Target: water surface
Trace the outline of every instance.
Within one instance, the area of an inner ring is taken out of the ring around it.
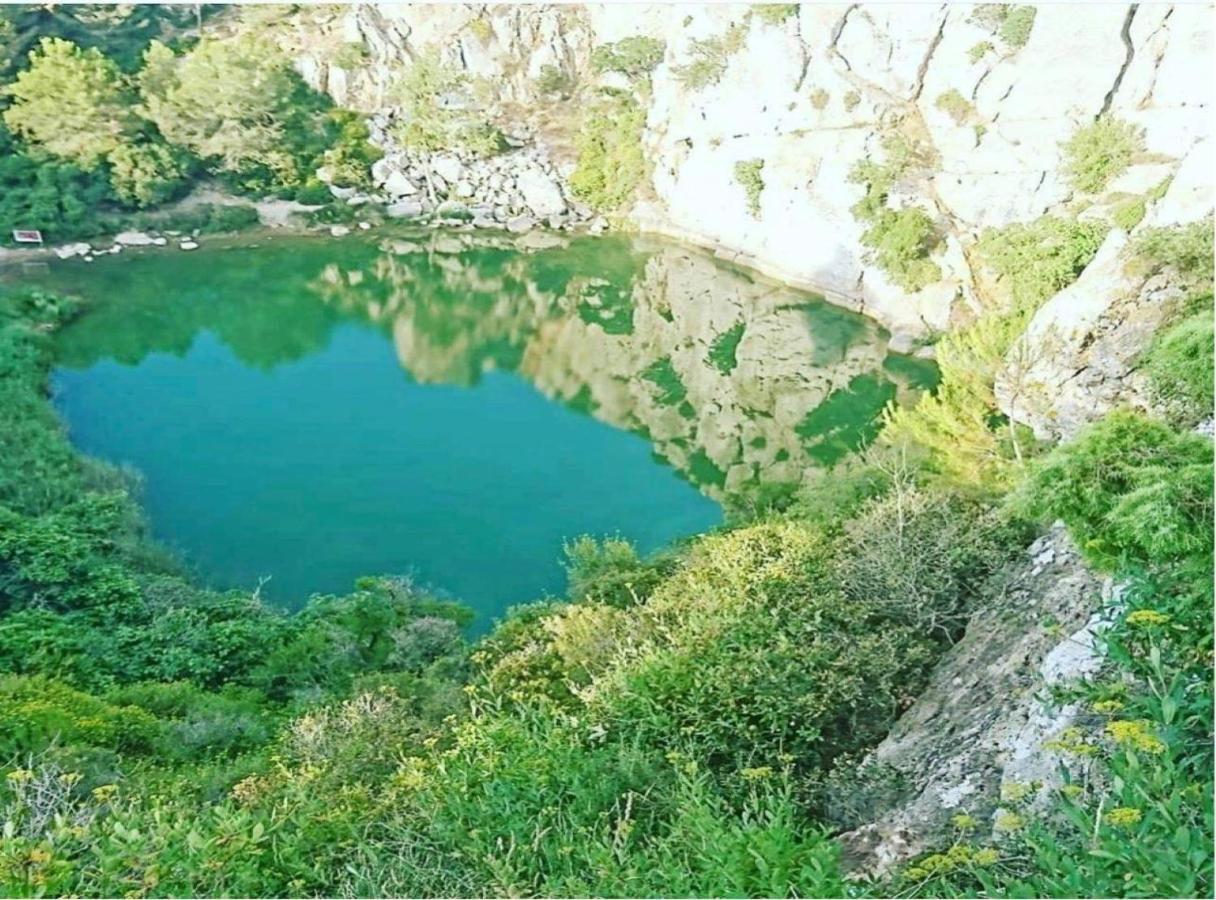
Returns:
[[[882,405],[911,395],[932,376],[923,364],[887,354],[885,336],[874,324],[805,295],[755,278],[687,248],[649,240],[533,238],[520,242],[432,232],[339,241],[292,237],[189,253],[166,249],[54,265],[36,280],[89,298],[89,311],[58,335],[54,396],[77,445],[91,455],[137,469],[153,534],[176,549],[210,585],[249,589],[268,576],[262,595],[294,608],[315,592],[343,592],[362,574],[400,573],[475,607],[484,625],[508,606],[562,590],[561,543],[580,534],[620,534],[647,552],[721,522],[721,504],[767,483],[813,479],[875,433]]]

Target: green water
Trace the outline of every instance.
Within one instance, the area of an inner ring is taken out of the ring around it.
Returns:
[[[403,234],[394,237],[266,238],[186,253],[172,249],[61,263],[14,277],[89,298],[89,311],[58,335],[54,397],[75,442],[86,453],[136,470],[152,530],[213,586],[261,589],[269,599],[295,608],[314,592],[345,592],[359,574],[399,573],[473,606],[483,627],[510,606],[562,590],[561,544],[579,534],[621,534],[646,552],[721,523],[723,503],[766,482],[812,480],[850,449],[873,437],[883,404],[910,397],[932,375],[921,363],[887,355],[884,335],[870,322],[670,243],[619,238],[515,243],[460,234]]]

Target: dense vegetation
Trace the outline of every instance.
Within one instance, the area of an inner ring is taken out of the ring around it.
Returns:
[[[65,33],[86,43],[70,14],[60,14],[59,28],[23,21],[34,13],[16,7],[0,19],[0,55],[9,60],[0,90],[0,228],[5,241],[13,228],[39,228],[50,242],[95,235],[139,222],[131,213],[180,198],[202,177],[216,178],[228,189],[257,196],[270,194],[313,202],[327,202],[331,195],[315,173],[324,167],[337,182],[362,186],[377,152],[369,145],[363,120],[307,87],[276,48],[252,34],[230,39],[199,37],[178,24],[178,37],[166,44],[150,38],[147,30],[127,26],[116,40],[88,46],[67,37],[34,37],[40,30]]]
[[[392,575],[363,578],[345,596],[320,596],[290,616],[248,594],[199,587],[147,535],[131,475],[75,453],[47,398],[54,333],[83,302],[29,290],[0,295],[0,818],[0,887],[12,896],[697,896],[1191,896],[1212,894],[1212,441],[1191,431],[1212,407],[1210,226],[1150,231],[1138,239],[1140,265],[1171,272],[1193,294],[1147,349],[1140,368],[1158,413],[1117,409],[1064,445],[1045,446],[998,412],[994,383],[1035,309],[1079,275],[1107,234],[1102,223],[1049,217],[984,233],[975,250],[1006,300],[939,343],[940,387],[911,410],[890,410],[875,446],[830,445],[832,476],[804,491],[785,487],[735,510],[727,527],[646,560],[623,541],[583,538],[569,545],[567,595],[519,607],[475,645],[465,639],[466,611]],[[320,101],[259,41],[151,43],[123,53],[57,38],[23,46],[10,74],[0,147],[0,227],[31,224],[63,238],[176,196],[201,172],[241,190],[312,196],[317,166],[365,171],[362,129]],[[844,882],[836,835],[857,820],[840,814],[840,795],[865,791],[862,759],[913,702],[974,611],[1002,594],[1005,572],[1039,527],[1061,519],[1090,564],[1128,585],[1109,602],[1099,671],[1049,699],[1079,705],[1084,715],[1052,743],[1062,768],[1060,785],[1005,784],[1000,810],[959,811],[955,834],[879,883]],[[935,226],[924,210],[889,205],[894,184],[924,163],[914,143],[896,136],[854,172],[867,247],[896,283],[913,292],[937,279]],[[619,209],[643,178],[642,107],[629,91],[604,92],[582,128],[574,187],[589,203]],[[404,104],[418,106],[400,137],[425,149],[455,138],[491,152],[500,137],[485,123],[431,102],[459,85],[437,62],[422,61],[402,87]],[[1136,151],[1133,132],[1101,120],[1068,143],[1077,190],[1102,190]],[[742,38],[737,30],[695,43],[677,75],[690,90],[713,85]],[[664,51],[657,45],[626,40],[597,52],[596,67],[625,75],[640,93]],[[976,13],[1011,52],[1030,40],[1035,8],[995,4]],[[645,371],[663,403],[677,408],[688,392],[667,356]],[[753,214],[761,209],[763,160],[742,161],[735,176]],[[711,344],[710,362],[729,375],[746,328],[739,325]],[[780,28],[795,8],[777,3],[756,8],[764,25]]]

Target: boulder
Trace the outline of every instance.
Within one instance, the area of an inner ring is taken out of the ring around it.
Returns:
[[[191,251],[197,249],[200,245],[195,241],[188,239],[180,241],[179,245],[179,249],[186,251]]]
[[[536,226],[537,222],[533,217],[526,215],[520,215],[508,219],[506,223],[506,227],[509,232],[516,233],[523,233],[529,231]]]
[[[347,225],[334,224],[336,225],[331,225],[329,230],[332,237],[342,237],[350,234],[351,230]]]
[[[122,246],[145,246],[157,244],[157,239],[143,232],[133,231],[125,231],[118,234],[114,239],[115,243]]]
[[[388,217],[397,219],[402,218],[417,218],[423,215],[424,209],[423,205],[419,200],[402,200],[389,204],[386,208],[385,212]]]
[[[516,180],[516,186],[523,199],[524,204],[533,215],[540,218],[563,213],[567,208],[559,185],[555,179],[536,168],[527,168],[518,173]]]
[[[79,256],[83,256],[91,252],[91,246],[86,242],[78,242],[55,248],[54,252],[59,259],[67,259]]]
[[[445,155],[437,155],[431,161],[431,166],[434,172],[449,183],[453,183],[464,177],[465,167],[455,156]]]
[[[388,175],[383,183],[383,187],[386,193],[393,197],[413,196],[418,190],[417,186],[402,172],[395,170]]]

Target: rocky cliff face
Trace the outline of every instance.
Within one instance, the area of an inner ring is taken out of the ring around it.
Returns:
[[[981,7],[923,3],[899,6],[804,5],[787,17],[761,15],[745,5],[446,6],[386,4],[315,14],[292,37],[303,73],[341,101],[375,113],[393,107],[392,84],[417,55],[432,48],[490,87],[500,115],[567,173],[571,164],[570,127],[581,98],[614,78],[595,74],[590,63],[593,48],[640,34],[663,40],[666,49],[644,99],[647,115],[643,141],[653,174],[627,217],[639,227],[691,240],[874,316],[892,330],[897,346],[946,327],[977,305],[984,285],[968,253],[980,229],[1089,206],[1099,210],[1110,197],[1142,194],[1183,168],[1210,164],[1211,80],[1205,77],[1212,50],[1210,10],[1201,5],[1041,5],[1024,35],[1012,34]],[[882,159],[882,138],[894,129],[913,133],[930,148],[929,160],[895,187],[892,203],[926,210],[943,239],[934,255],[943,277],[916,293],[905,292],[872,263],[861,244],[862,228],[850,211],[862,192],[847,176],[859,159]],[[1144,128],[1146,150],[1102,197],[1077,198],[1062,173],[1061,141],[1107,112]],[[705,54],[703,42],[721,40],[734,27],[733,38],[715,58],[717,77],[691,88],[681,69]],[[763,159],[763,189],[754,215],[734,171],[737,162]],[[569,95],[555,102],[540,86],[547,69],[571,84]],[[337,49],[354,45],[363,50],[355,63],[336,64]]]

